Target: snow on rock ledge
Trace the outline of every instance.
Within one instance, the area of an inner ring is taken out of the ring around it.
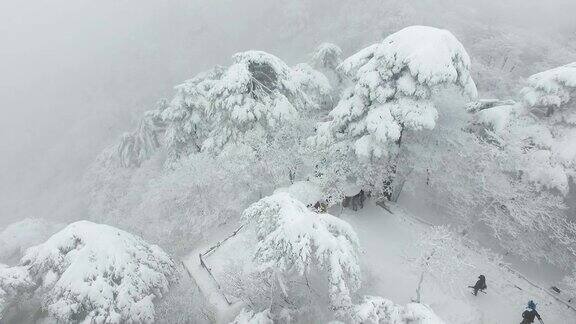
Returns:
[[[51,237],[44,243],[27,250],[21,262],[23,266],[27,267],[32,277],[43,285],[47,292],[43,297],[43,306],[51,316],[64,322],[79,320],[102,323],[139,322],[154,322],[154,310],[153,299],[162,295],[176,278],[175,264],[168,255],[157,246],[149,244],[138,237],[110,226],[83,221],[71,224]]]

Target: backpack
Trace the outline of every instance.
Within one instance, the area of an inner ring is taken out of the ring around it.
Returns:
[[[533,322],[535,317],[535,312],[534,312],[531,310],[527,309],[522,313],[522,317],[528,320]]]

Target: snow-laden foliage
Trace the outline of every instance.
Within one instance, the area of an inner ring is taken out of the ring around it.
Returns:
[[[342,51],[337,45],[330,43],[321,43],[315,50],[312,54],[310,61],[311,65],[315,68],[319,70],[335,70],[339,66],[342,61]]]
[[[139,167],[142,163],[150,158],[158,149],[161,145],[162,137],[166,126],[162,120],[161,114],[167,107],[167,103],[163,100],[158,103],[158,108],[145,112],[136,129],[131,132],[124,133],[120,141],[113,147],[104,152],[104,162],[116,164],[126,168],[135,167]]]
[[[329,295],[332,306],[338,313],[346,313],[351,305],[351,298],[350,293],[356,290],[360,283],[360,270],[358,256],[358,240],[354,231],[349,224],[329,214],[320,214],[312,212],[302,203],[286,193],[279,192],[271,196],[266,197],[255,203],[245,210],[242,216],[243,223],[255,230],[258,241],[254,257],[261,266],[262,271],[278,272],[287,277],[293,274],[301,277],[315,269],[325,274],[329,283]]]
[[[400,324],[407,323],[420,324],[443,324],[446,323],[436,315],[429,306],[419,303],[410,303],[404,306],[399,305],[385,298],[374,296],[364,296],[364,301],[360,304],[355,306],[353,319],[355,323],[388,324]]]
[[[312,54],[309,62],[312,67],[325,75],[328,79],[331,86],[332,86],[334,99],[338,99],[339,96],[342,89],[345,85],[346,77],[342,71],[337,68],[342,62],[342,50],[337,45],[330,43],[321,43]]]
[[[315,108],[320,111],[332,108],[331,106],[333,102],[333,90],[327,77],[320,72],[314,69],[309,65],[305,63],[301,63],[293,67],[292,72],[292,76],[296,85],[307,97],[310,104],[314,104],[315,107],[309,108],[307,110],[314,112]]]
[[[0,264],[0,320],[2,320],[5,310],[11,305],[13,301],[20,297],[24,297],[24,292],[32,290],[35,286],[35,284],[28,272],[26,267],[21,266],[9,267],[3,264]]]
[[[241,143],[247,133],[256,133],[265,140],[268,134],[282,125],[299,117],[299,111],[306,103],[306,99],[296,85],[290,68],[280,59],[270,54],[259,51],[247,51],[249,52],[238,53],[233,56],[234,63],[223,73],[220,79],[216,82],[211,90],[210,99],[212,103],[209,114],[214,121],[214,127],[203,145],[206,150],[220,149],[229,143]]]
[[[431,100],[432,90],[435,86],[449,84],[458,85],[467,95],[476,96],[476,87],[469,74],[470,60],[464,48],[450,32],[430,27],[412,26],[390,35],[380,43],[367,47],[344,61],[341,65],[341,69],[351,76],[355,84],[345,92],[337,106],[330,114],[332,120],[320,125],[314,142],[323,145],[331,145],[335,143],[342,149],[351,149],[359,158],[379,158],[391,154],[391,146],[400,142],[403,130],[418,130],[424,128],[430,129],[434,127],[438,113]]]
[[[521,90],[522,102],[517,104],[498,106],[478,112],[475,117],[476,123],[483,125],[490,131],[494,141],[508,150],[508,154],[512,155],[520,161],[520,169],[523,173],[524,177],[548,190],[557,190],[564,195],[568,195],[570,179],[576,177],[576,147],[572,144],[576,138],[576,109],[572,100],[576,93],[576,64],[573,63],[533,75],[528,78],[526,86]]]
[[[254,311],[250,310],[243,309],[230,324],[270,324],[274,323],[271,317],[270,310],[266,310],[259,312],[254,313]]]
[[[528,107],[540,107],[565,109],[569,107],[565,106],[574,98],[576,89],[576,61],[569,64],[542,72],[533,75],[528,78],[526,87],[523,88],[521,92],[523,100]],[[572,105],[572,117],[576,117],[574,114],[574,108]],[[571,122],[576,124],[576,118]],[[548,115],[552,114],[549,111]],[[570,122],[568,119],[566,122]]]
[[[162,120],[166,123],[165,140],[165,144],[168,150],[169,161],[174,161],[185,155],[194,152],[198,152],[211,129],[212,125],[208,115],[210,103],[210,91],[224,72],[224,68],[220,66],[216,66],[211,70],[197,74],[196,76],[175,87],[176,92],[167,109],[162,112]]]
[[[171,282],[175,281],[175,266],[171,258],[157,246],[148,244],[140,238],[116,228],[86,221],[81,221],[71,224],[53,236],[44,243],[28,249],[20,264],[27,269],[34,280],[42,284],[39,291],[43,292],[42,304],[50,316],[58,320],[66,322],[83,320],[104,323],[137,322],[153,322],[155,313],[153,301],[167,291]]]
[[[122,220],[116,220],[112,213],[110,221],[140,233],[150,241],[167,247],[168,251],[179,254],[187,253],[191,246],[206,238],[206,232],[237,217],[252,202],[258,199],[260,192],[271,192],[270,175],[256,165],[254,154],[251,150],[235,150],[231,152],[224,152],[218,156],[202,152],[180,159],[169,172],[147,181],[145,190],[135,205],[128,198],[121,204],[128,204],[119,210],[120,214],[126,210]]]
[[[471,267],[469,258],[463,247],[461,240],[457,237],[446,227],[433,227],[416,242],[416,249],[419,253],[413,262],[415,263],[415,267],[421,272],[417,290],[416,302],[421,302],[422,287],[425,276],[432,276],[445,282],[453,282],[449,279],[456,279],[460,273],[469,272]],[[448,288],[455,289],[451,284]]]
[[[409,198],[414,207],[424,208],[437,218],[447,222],[464,235],[485,240],[479,233],[483,233],[488,229],[497,243],[505,250],[525,258],[545,260],[564,266],[572,264],[574,244],[570,222],[566,222],[566,209],[561,197],[542,190],[522,175],[522,156],[511,153],[508,149],[504,149],[492,127],[470,125],[470,115],[463,109],[464,103],[449,95],[444,95],[436,100],[441,113],[434,129],[408,133],[399,155],[397,174],[404,184],[402,195]],[[490,118],[494,107],[477,112],[472,121],[477,124],[481,120],[494,120],[494,125],[507,129],[507,124],[500,124],[500,118]],[[411,199],[417,199],[418,203],[414,203]]]
[[[48,221],[44,219],[32,218],[26,218],[26,219],[10,224],[0,232],[0,261],[6,262],[11,261],[18,261],[25,250],[30,247],[41,243],[63,226],[58,224],[52,224]]]

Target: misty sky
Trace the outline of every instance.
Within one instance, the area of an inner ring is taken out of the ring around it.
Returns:
[[[139,112],[152,108],[157,99],[170,96],[174,85],[215,64],[228,64],[234,52],[250,49],[267,50],[291,63],[306,60],[306,54],[321,41],[337,42],[348,53],[376,40],[401,24],[430,24],[452,29],[465,45],[466,24],[453,13],[460,12],[486,23],[508,21],[512,25],[546,36],[560,32],[574,34],[575,0],[545,1],[479,1],[465,0],[415,1],[410,15],[397,15],[398,22],[362,21],[363,17],[375,18],[369,14],[349,17],[345,14],[350,8],[359,12],[379,1],[333,1],[323,0],[304,2],[253,0],[243,1],[221,0],[204,1],[102,0],[36,0],[32,1],[4,0],[0,3],[0,213],[0,221],[35,212],[38,198],[48,192],[73,192],[71,187],[98,152],[135,123]],[[383,10],[401,10],[404,6],[401,1],[381,1]],[[51,202],[57,205],[55,195],[48,195]]]

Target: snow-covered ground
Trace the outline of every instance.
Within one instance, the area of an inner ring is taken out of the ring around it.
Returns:
[[[576,311],[570,309],[545,292],[494,261],[488,261],[486,255],[466,247],[470,271],[448,279],[434,273],[425,275],[422,294],[422,302],[429,304],[438,315],[448,323],[492,324],[520,322],[522,313],[528,300],[534,300],[538,305],[538,310],[546,323],[576,323]],[[361,259],[363,270],[363,286],[359,293],[363,295],[376,295],[388,298],[399,304],[408,304],[416,295],[416,289],[420,273],[411,261],[416,251],[414,243],[431,228],[398,207],[392,207],[393,214],[371,203],[357,213],[347,209],[330,211],[334,215],[338,215],[351,224],[361,239]],[[253,250],[253,243],[243,231],[231,238],[205,260],[218,282],[225,282],[226,268],[235,261],[242,262],[245,267],[251,267],[250,254]],[[474,284],[479,274],[484,274],[487,278],[488,289],[486,294],[480,293],[474,297],[466,286]],[[199,266],[188,260],[187,265],[194,267]],[[542,283],[540,287],[550,286]]]

